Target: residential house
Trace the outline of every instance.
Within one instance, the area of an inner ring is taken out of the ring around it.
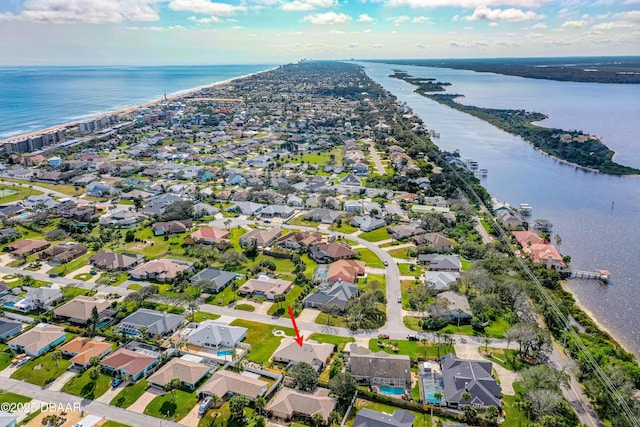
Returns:
[[[130,376],[131,380],[136,381],[142,378],[146,375],[157,365],[159,361],[158,357],[125,348],[120,348],[113,353],[102,360],[101,364],[102,368],[116,376],[121,376],[124,374]]]
[[[359,178],[352,174],[349,174],[340,180],[340,184],[345,185],[358,186],[362,186],[362,182],[361,178]]]
[[[363,204],[362,200],[345,200],[343,204],[343,208],[345,212],[349,212],[362,213],[363,209]]]
[[[280,235],[282,231],[280,228],[273,228],[264,230],[258,229],[254,229],[246,233],[240,237],[239,242],[242,247],[247,247],[253,245],[264,248],[272,245],[277,239]]]
[[[336,210],[319,208],[315,208],[308,212],[304,215],[304,219],[306,220],[319,222],[325,224],[332,224],[340,218],[344,217],[345,214]]]
[[[516,230],[520,228],[524,227],[525,221],[523,217],[519,214],[509,209],[500,209],[495,212],[498,219],[506,229],[511,230]]]
[[[453,282],[460,278],[460,272],[429,271],[426,271],[424,274],[424,278],[427,283],[432,283],[436,290],[444,290],[449,289],[449,285]]]
[[[79,336],[60,347],[60,349],[65,356],[69,357],[74,367],[85,369],[89,367],[92,359],[94,357],[102,358],[111,352],[112,348],[112,344],[108,342],[98,340]]]
[[[0,318],[0,339],[5,340],[21,332],[22,330],[22,323],[5,318]]]
[[[287,204],[288,206],[297,207],[299,208],[303,206],[303,199],[293,194],[290,194],[287,198]]]
[[[152,229],[153,232],[156,236],[173,234],[184,233],[188,231],[193,225],[193,221],[190,219],[186,220],[174,220],[166,222],[157,222],[153,224]]]
[[[4,411],[0,411],[0,427],[16,427],[17,425],[17,418],[18,416],[8,412]]]
[[[80,295],[70,301],[55,309],[53,313],[56,319],[66,320],[72,323],[84,325],[88,323],[92,316],[93,309],[96,308],[101,320],[104,320],[111,312],[111,310],[107,311],[111,306],[111,302],[103,298],[98,298]]]
[[[265,298],[270,301],[274,300],[275,295],[286,295],[292,288],[292,282],[273,278],[265,275],[261,275],[257,278],[249,280],[238,289],[239,294],[247,296],[256,296]]]
[[[260,216],[262,219],[267,218],[276,218],[287,219],[291,217],[295,212],[295,208],[289,206],[283,205],[269,205],[260,211]]]
[[[63,342],[66,338],[66,334],[64,328],[46,323],[39,323],[39,324],[20,335],[6,342],[12,350],[19,352],[23,352],[32,357],[38,357],[45,353],[57,345]]]
[[[211,377],[203,386],[198,389],[198,396],[201,398],[214,395],[214,394],[224,399],[236,395],[246,396],[251,402],[266,393],[268,386],[267,382],[254,377],[240,374],[226,370],[222,370],[214,373]]]
[[[215,349],[223,347],[235,348],[246,336],[247,328],[234,326],[216,322],[212,320],[206,320],[196,326],[188,336],[187,339],[190,344],[202,347]]]
[[[207,268],[193,275],[190,280],[192,284],[196,284],[200,282],[204,283],[203,287],[203,291],[208,292],[219,292],[236,279],[237,273],[227,271],[214,268]]]
[[[342,312],[346,307],[346,305],[350,298],[357,296],[358,292],[358,286],[352,283],[339,281],[338,280],[328,291],[318,290],[307,296],[304,300],[305,307],[322,309],[333,307]]]
[[[171,282],[177,278],[179,273],[182,272],[188,271],[193,267],[191,262],[163,259],[149,261],[136,267],[130,271],[130,274],[133,279],[140,280],[155,280],[164,283]]]
[[[25,312],[32,311],[38,309],[47,309],[57,302],[62,300],[64,297],[58,285],[53,285],[49,287],[41,287],[37,288],[23,287],[27,291],[23,298],[13,305],[13,309]]]
[[[219,242],[223,240],[227,240],[230,233],[228,230],[212,227],[204,227],[190,234],[189,238],[193,240],[194,243],[199,244],[214,244]]]
[[[317,371],[321,372],[330,358],[335,348],[335,344],[321,343],[309,340],[304,341],[301,347],[293,337],[286,337],[281,342],[279,346],[274,353],[272,357],[274,361],[286,364],[290,366],[304,362],[314,367]]]
[[[431,271],[437,271],[460,272],[462,271],[460,259],[458,255],[425,254],[420,254],[418,257],[418,263],[428,266]]]
[[[294,251],[300,253],[305,252],[310,246],[319,244],[323,242],[324,238],[323,234],[318,232],[299,231],[297,232],[291,232],[281,237],[276,241],[275,246],[284,249]]]
[[[534,244],[546,244],[550,242],[541,237],[537,233],[530,231],[513,231],[512,233],[514,237],[521,247],[525,249]]]
[[[219,209],[209,204],[200,202],[193,206],[194,215],[196,215],[196,217],[213,216],[219,213],[220,211]],[[201,194],[206,194],[206,191],[202,191]]]
[[[446,291],[438,294],[437,298],[445,299],[448,303],[449,312],[444,317],[451,321],[454,320],[470,320],[473,316],[467,297],[461,294],[451,291]]]
[[[366,383],[370,385],[383,385],[403,387],[408,390],[411,390],[411,361],[409,356],[404,355],[390,354],[383,351],[376,352],[372,352],[366,348],[352,345],[348,360],[347,365],[352,375],[357,381]]]
[[[387,231],[391,234],[394,239],[399,240],[405,240],[410,238],[414,236],[421,235],[427,232],[419,226],[419,224],[412,223],[405,225],[404,224],[388,227]]]
[[[131,337],[143,337],[164,336],[174,332],[181,326],[185,318],[184,316],[170,313],[142,308],[136,311],[125,318],[117,325],[113,328],[116,333],[123,333]]]
[[[352,217],[351,224],[352,226],[359,227],[360,230],[364,232],[372,231],[386,226],[386,222],[384,219],[367,215],[366,215]]]
[[[144,261],[144,256],[142,255],[125,253],[119,253],[109,250],[101,250],[90,258],[90,264],[98,268],[108,271],[126,271],[138,265]]]
[[[255,216],[259,213],[265,208],[264,204],[257,203],[244,201],[236,201],[232,206],[226,209],[226,211],[231,212],[235,212],[239,213],[243,215],[251,216]]]
[[[347,243],[341,242],[334,242],[325,244],[313,245],[309,247],[308,251],[311,258],[319,263],[327,263],[339,260],[355,258],[357,254]]]
[[[352,427],[412,427],[415,418],[414,414],[408,411],[396,408],[392,414],[375,411],[367,408],[362,408],[357,414],[353,423]]]
[[[24,255],[28,255],[39,252],[49,247],[50,243],[46,241],[42,240],[23,239],[18,241],[13,242],[6,246],[13,256],[20,257]]]
[[[562,269],[566,267],[564,262],[562,256],[554,246],[550,244],[533,244],[528,246],[524,250],[529,256],[534,264],[543,264],[548,269]]]
[[[173,379],[178,378],[186,388],[193,389],[210,373],[210,367],[200,363],[183,358],[174,358],[148,377],[148,383],[152,386],[162,389]]]
[[[16,230],[13,228],[5,228],[0,230],[0,243],[4,243],[12,241],[20,237],[20,233]]]
[[[446,250],[450,249],[455,245],[454,241],[449,239],[441,233],[437,232],[433,233],[427,233],[415,235],[411,238],[416,245],[428,245],[431,249],[438,250]]]
[[[501,387],[492,376],[492,362],[484,360],[469,360],[461,359],[451,353],[449,353],[441,359],[441,365],[444,387],[444,396],[443,403],[451,407],[463,407],[467,405],[472,405],[477,407],[484,408],[491,406],[501,407]],[[472,397],[465,399],[465,393],[469,393]]]
[[[19,202],[24,208],[31,210],[39,210],[55,208],[61,204],[51,197],[46,195],[38,195],[36,196],[30,196],[24,199]]]
[[[353,260],[339,260],[330,264],[326,279],[331,282],[346,282],[356,284],[358,276],[363,275],[365,271],[365,264],[363,261]]]
[[[311,418],[314,414],[319,413],[322,417],[326,424],[330,414],[335,408],[337,404],[337,399],[329,397],[329,390],[324,388],[317,388],[315,392],[310,393],[299,391],[287,387],[283,387],[276,395],[265,409],[270,412],[273,417],[285,420],[289,420],[295,415]]]
[[[86,195],[96,197],[101,197],[108,196],[117,192],[117,190],[109,185],[105,183],[97,181],[95,181],[88,184],[86,188]]]
[[[127,208],[121,208],[123,209],[118,209],[112,212],[108,212],[100,216],[98,223],[103,226],[110,226],[127,228],[135,226],[142,220],[146,218],[146,215]]]
[[[78,243],[64,242],[48,248],[41,252],[40,257],[42,259],[46,259],[57,265],[64,264],[69,262],[87,253],[88,251],[87,247]]]

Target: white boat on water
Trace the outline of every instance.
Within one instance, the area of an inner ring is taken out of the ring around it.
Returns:
[[[524,216],[530,216],[532,211],[532,206],[526,203],[522,203],[519,208],[518,210],[520,214],[521,214]]]

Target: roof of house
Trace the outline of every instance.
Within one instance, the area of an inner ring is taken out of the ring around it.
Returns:
[[[332,242],[334,243],[322,244],[312,246],[312,250],[325,254],[333,259],[348,258],[356,257],[357,253],[347,244],[342,242]]]
[[[363,261],[353,260],[339,260],[330,264],[327,279],[332,280],[338,276],[343,276],[350,279],[351,283],[355,283],[359,274],[363,274],[365,270],[365,264]]]
[[[10,345],[19,346],[23,347],[26,351],[36,352],[63,336],[65,335],[64,328],[57,326],[44,323],[40,323],[31,329],[16,337],[7,342]]]
[[[53,313],[57,316],[62,317],[79,319],[87,321],[91,318],[93,308],[96,307],[99,314],[111,306],[111,302],[103,298],[97,298],[86,296],[79,296],[55,309]]]
[[[460,310],[465,313],[472,314],[468,300],[466,296],[452,291],[445,291],[437,295],[437,298],[441,298],[446,299],[449,303],[449,309],[453,312]]]
[[[281,232],[281,229],[276,227],[264,230],[256,229],[250,231],[240,237],[241,242],[250,242],[254,240],[258,246],[264,246],[268,244],[276,238],[280,236]]]
[[[278,239],[278,243],[284,242],[288,240],[294,241],[304,247],[307,247],[311,245],[320,243],[323,241],[324,237],[322,233],[317,232],[301,231],[291,232],[285,235]]]
[[[459,272],[432,271],[427,271],[424,273],[425,281],[434,284],[437,290],[443,290],[448,289],[449,284],[453,282],[461,276]]]
[[[536,233],[528,230],[526,231],[513,231],[512,233],[517,241],[523,248],[527,248],[528,245],[549,243],[543,238]]]
[[[230,232],[227,230],[211,227],[204,227],[190,234],[190,236],[196,240],[207,239],[219,240],[227,238]]]
[[[148,328],[150,335],[163,334],[169,331],[174,330],[181,325],[185,318],[184,316],[170,313],[148,309],[142,308],[126,317],[118,326],[121,327],[128,325],[135,327],[144,327]]]
[[[337,399],[329,397],[329,389],[319,388],[313,393],[308,393],[299,391],[284,387],[278,393],[271,401],[266,408],[269,411],[274,411],[281,414],[285,414],[290,418],[295,413],[293,412],[311,416],[316,413],[320,413],[325,421],[328,420],[329,415],[334,409],[337,403]]]
[[[259,397],[264,387],[269,384],[267,382],[259,379],[225,370],[215,372],[212,376],[198,391],[200,393],[214,394],[221,397],[229,393],[236,395],[243,395],[253,399]]]
[[[150,274],[155,274],[155,277],[159,279],[170,279],[175,278],[180,271],[188,270],[191,267],[187,264],[165,259],[163,259],[149,261],[131,270],[130,274],[144,276]]]
[[[305,362],[311,365],[324,364],[330,357],[334,350],[335,345],[326,343],[319,343],[307,340],[303,341],[303,345],[301,347],[293,337],[287,337],[282,340],[280,345],[273,354],[273,357],[298,363]]]
[[[383,351],[372,352],[366,348],[359,346],[352,346],[349,361],[350,372],[355,376],[375,378],[373,377],[384,378],[404,379],[410,381],[411,375],[411,361],[409,356],[404,355],[390,354]]]
[[[271,278],[267,276],[262,275],[257,278],[249,280],[238,289],[245,293],[253,293],[257,292],[266,295],[270,295],[285,294],[292,287],[292,282],[280,279]]]
[[[549,244],[532,244],[525,250],[530,253],[532,261],[535,263],[545,263],[549,259],[553,260],[551,261],[563,262],[562,256],[553,245]]]
[[[16,254],[28,253],[30,252],[40,250],[46,248],[50,246],[49,242],[42,240],[24,239],[10,243],[10,244],[6,246],[14,252],[11,253]]]
[[[7,333],[19,327],[20,327],[21,329],[22,325],[20,322],[15,321],[5,318],[0,318],[0,335],[2,335]]]
[[[393,414],[389,414],[372,410],[367,408],[362,408],[357,414],[352,427],[411,427],[415,418],[415,415],[408,411],[400,409],[396,409]]]
[[[23,289],[27,289],[27,292],[24,297],[25,300],[35,300],[46,301],[57,298],[61,298],[63,295],[58,285],[55,284],[50,287],[43,286],[38,288],[30,288],[23,287]]]
[[[60,349],[61,351],[74,354],[70,361],[83,366],[89,363],[92,357],[101,355],[106,351],[112,348],[111,344],[103,341],[99,341],[85,337],[77,337],[63,345]]]
[[[223,342],[232,342],[236,343],[244,337],[247,331],[247,328],[235,326],[231,326],[223,323],[216,322],[212,320],[207,320],[200,323],[188,336],[189,341],[196,340],[209,342],[219,346]]]
[[[197,383],[202,377],[208,373],[210,368],[203,364],[179,358],[173,358],[148,378],[149,382],[163,386],[169,382],[174,378],[179,378],[182,382],[193,385]]]
[[[326,306],[330,306],[335,305],[342,309],[346,306],[347,301],[358,293],[358,289],[357,285],[347,282],[336,282],[327,292],[317,291],[308,296],[304,299],[305,303],[309,303],[320,304]]]
[[[114,370],[125,370],[134,377],[158,359],[138,352],[123,348],[120,348],[110,355],[103,359],[102,365],[110,367]]]
[[[459,358],[451,353],[449,353],[442,358],[442,372],[444,385],[445,399],[449,402],[463,402],[466,404],[477,404],[483,406],[495,406],[500,407],[500,402],[501,390],[500,386],[491,375],[492,369],[492,362],[483,360],[464,360]],[[461,395],[468,391],[472,397],[469,401],[465,401]]]
[[[90,262],[97,266],[109,269],[126,269],[134,265],[138,262],[140,255],[122,253],[118,253],[108,250],[101,250],[90,258]]]
[[[419,261],[428,263],[431,270],[461,270],[461,264],[459,256],[455,255],[426,254],[425,254],[421,254],[417,257]]]
[[[213,283],[218,286],[221,286],[227,283],[236,277],[236,273],[218,269],[214,268],[207,268],[202,270],[190,278],[192,283],[196,283],[201,280],[214,282]]]

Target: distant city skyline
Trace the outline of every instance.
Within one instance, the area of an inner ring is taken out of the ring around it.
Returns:
[[[640,55],[640,0],[346,0],[3,0],[0,4],[0,65],[138,65],[280,63],[302,59],[503,57]]]

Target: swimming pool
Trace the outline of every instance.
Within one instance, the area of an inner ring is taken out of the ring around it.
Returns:
[[[443,392],[439,386],[435,384],[424,384],[423,383],[425,400],[430,403],[435,404],[436,404],[440,403],[440,399],[436,398],[434,394],[439,393],[443,396]]]
[[[230,350],[221,350],[223,351],[218,351],[217,354],[218,357],[224,357],[232,355]]]
[[[15,303],[12,301],[8,301],[3,304],[3,305],[7,307],[13,307]]]
[[[381,386],[379,391],[383,394],[394,396],[401,396],[405,394],[405,389],[400,387]]]
[[[100,322],[96,325],[97,328],[101,328],[107,325],[111,321],[107,320],[104,320]]]

